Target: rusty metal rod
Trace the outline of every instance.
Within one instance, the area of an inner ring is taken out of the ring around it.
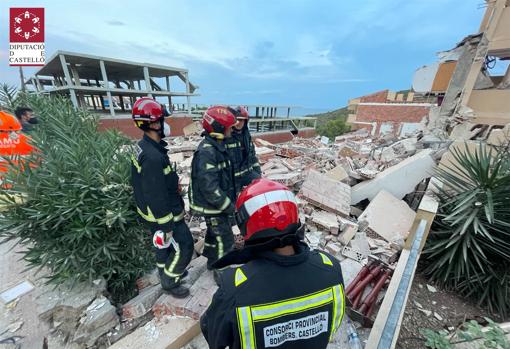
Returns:
[[[355,278],[349,285],[346,290],[346,294],[350,293],[351,290],[364,278],[365,278],[368,273],[370,269],[373,265],[374,263],[372,262],[368,264],[362,267],[362,268]]]
[[[391,270],[385,270],[381,275],[374,287],[364,300],[359,310],[361,313],[365,313],[376,300],[379,294],[387,279],[388,279],[392,272]]]
[[[365,278],[357,284],[355,288],[348,293],[349,300],[350,299],[354,299],[366,286],[367,285],[380,273],[382,269],[382,265],[378,265],[370,271],[366,278]]]

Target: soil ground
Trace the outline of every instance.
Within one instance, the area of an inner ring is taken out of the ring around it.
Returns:
[[[426,328],[436,330],[457,328],[461,324],[467,320],[476,320],[483,321],[483,317],[489,317],[497,322],[503,322],[501,318],[489,315],[488,311],[465,299],[453,292],[441,290],[436,286],[437,292],[431,292],[426,285],[435,286],[427,282],[426,278],[422,274],[417,273],[414,279],[405,311],[399,337],[396,348],[405,349],[425,348],[425,340],[420,330]],[[433,312],[429,316],[427,311]],[[440,316],[435,317],[435,313]]]

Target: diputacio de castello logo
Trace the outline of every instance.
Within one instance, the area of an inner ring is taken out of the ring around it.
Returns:
[[[45,23],[44,14],[44,8],[10,8],[9,27],[10,40],[9,49],[9,66],[41,66],[45,64],[45,46],[44,27]]]

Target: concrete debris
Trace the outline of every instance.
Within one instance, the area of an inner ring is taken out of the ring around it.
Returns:
[[[437,320],[442,321],[443,321],[443,319],[438,313],[434,312],[434,316]]]
[[[416,185],[423,180],[432,176],[436,164],[431,155],[434,152],[430,149],[426,149],[404,160],[398,164],[383,171],[376,175],[374,179],[362,182],[352,187],[351,198],[351,204],[356,204],[365,199],[371,200],[382,190],[387,191],[397,198],[401,199],[407,194],[413,192]]]
[[[424,309],[419,308],[418,310],[425,314],[428,317],[432,315],[432,311]]]
[[[18,331],[23,326],[24,322],[20,320],[10,324],[7,328],[7,331],[11,333],[14,333]]]
[[[342,181],[348,178],[349,178],[349,176],[345,169],[344,170],[343,166],[339,165],[332,169],[327,172],[326,171],[326,176],[328,176],[328,177],[338,181]]]
[[[167,315],[184,316],[198,320],[208,306],[213,295],[217,289],[217,286],[214,280],[212,272],[203,272],[196,282],[190,287],[190,294],[188,297],[181,299],[176,298],[168,294],[163,294],[156,302],[153,307],[153,313],[157,318],[161,318]]]
[[[105,297],[98,297],[87,309],[84,316],[80,320],[80,324],[74,335],[73,341],[77,343],[83,343],[91,347],[96,341],[100,337],[119,324],[119,318],[117,314],[116,309]]]
[[[417,301],[413,301],[416,307],[421,308],[419,309],[423,309],[423,306],[419,303]]]
[[[3,304],[5,304],[9,303],[26,294],[34,289],[34,285],[29,281],[23,281],[15,286],[8,289],[4,291],[0,294],[0,300],[1,300]]]
[[[388,192],[382,190],[377,195],[370,203],[358,220],[367,220],[369,231],[377,235],[390,242],[400,238],[406,238],[415,218],[416,214],[405,202],[396,198]]]
[[[157,269],[153,269],[150,273],[146,274],[141,277],[137,279],[136,284],[139,291],[140,291],[151,286],[156,285],[160,283],[159,277]]]
[[[429,291],[433,293],[436,293],[437,291],[438,290],[434,287],[428,284],[426,286],[428,290]]]
[[[159,284],[145,288],[134,298],[122,306],[122,314],[123,320],[132,320],[140,317],[146,314],[151,310],[153,305],[163,292],[163,290]]]
[[[340,226],[336,215],[326,211],[318,210],[313,212],[312,216],[311,221],[316,224],[327,229],[331,234],[338,235],[339,233]]]
[[[319,207],[332,212],[348,217],[350,212],[350,195],[351,188],[345,184],[334,180],[316,171],[311,170],[301,188],[300,196],[315,206]]]

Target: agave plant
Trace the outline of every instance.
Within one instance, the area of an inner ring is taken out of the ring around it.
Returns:
[[[440,167],[435,175],[442,183],[439,193],[440,208],[431,234],[424,251],[426,265],[425,272],[431,279],[448,288],[454,289],[464,295],[477,299],[480,304],[487,305],[491,311],[505,315],[510,312],[510,170],[508,146],[495,148],[480,142],[475,151],[470,151],[467,145],[462,149],[455,148],[451,150],[454,161],[448,168]]]
[[[34,166],[24,166],[17,171],[12,171],[8,179],[13,186],[9,189],[1,189],[0,200],[3,209],[0,215],[0,237],[17,240],[26,247],[23,257],[31,267],[45,267],[50,273],[49,281],[59,284],[63,282],[93,280],[103,276],[107,280],[111,291],[120,298],[132,287],[137,276],[154,266],[148,236],[138,221],[130,184],[130,165],[128,157],[118,150],[131,142],[115,131],[97,132],[97,117],[85,110],[75,110],[67,99],[30,96],[24,96],[24,102],[37,112],[41,122],[32,134],[34,144],[38,150],[29,160]]]

